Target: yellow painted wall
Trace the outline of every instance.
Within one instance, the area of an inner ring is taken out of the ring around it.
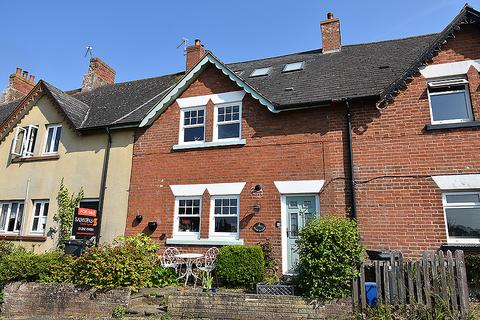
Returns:
[[[55,160],[14,163],[10,163],[10,152],[15,133],[13,129],[0,143],[0,201],[11,200],[25,200],[24,216],[20,236],[30,236],[33,218],[33,200],[48,200],[50,205],[45,234],[48,240],[40,242],[16,241],[27,247],[34,246],[35,251],[43,251],[51,249],[55,246],[58,233],[53,233],[48,232],[51,227],[58,229],[58,224],[52,219],[57,209],[56,198],[62,177],[69,191],[77,193],[83,186],[85,198],[99,198],[101,177],[105,150],[107,143],[107,135],[103,132],[79,135],[64,118],[63,114],[44,96],[38,100],[36,104],[23,118],[18,125],[22,127],[30,125],[38,125],[39,129],[35,146],[35,156],[40,156],[43,150],[46,137],[46,125],[51,124],[63,124],[58,153],[60,158]],[[115,237],[124,233],[126,220],[133,147],[133,137],[134,133],[132,129],[125,129],[112,132],[112,145],[110,157],[101,234],[101,241],[109,242]]]

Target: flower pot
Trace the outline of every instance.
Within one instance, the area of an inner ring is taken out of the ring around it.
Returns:
[[[207,292],[210,291],[206,288],[203,288],[202,290],[203,292]]]
[[[212,293],[216,293],[217,292],[217,288],[212,288],[210,289]]]

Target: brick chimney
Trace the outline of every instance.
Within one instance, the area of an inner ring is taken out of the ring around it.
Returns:
[[[84,76],[81,90],[82,92],[92,90],[102,86],[115,83],[115,79],[116,71],[98,57],[95,57],[90,59],[89,67],[87,72]]]
[[[199,39],[195,39],[195,41],[194,45],[186,47],[186,70],[187,72],[192,69],[193,66],[202,58],[205,53],[205,51],[204,47]]]
[[[327,20],[320,22],[320,26],[322,35],[322,52],[324,53],[337,52],[341,50],[341,43],[340,20],[337,18],[335,18],[332,12],[327,13],[327,14]]]
[[[17,67],[16,72],[9,76],[9,82],[7,87],[4,91],[0,98],[0,104],[8,103],[24,97],[28,94],[35,85],[35,76],[33,75],[28,76],[28,71],[23,71],[22,73],[22,68]]]

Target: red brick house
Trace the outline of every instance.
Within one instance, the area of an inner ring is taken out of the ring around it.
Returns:
[[[187,247],[191,251],[229,244],[253,244],[270,238],[283,273],[288,273],[296,259],[295,240],[301,227],[314,215],[348,215],[359,220],[364,245],[371,250],[400,250],[411,257],[426,249],[438,249],[443,246],[480,246],[480,122],[476,120],[480,117],[480,53],[479,12],[466,5],[455,19],[440,33],[359,45],[342,45],[340,41],[340,21],[329,14],[326,21],[321,22],[323,49],[226,65],[197,42],[187,49],[186,72],[177,83],[156,97],[155,104],[140,123],[135,139],[126,235],[146,231],[165,246]]]

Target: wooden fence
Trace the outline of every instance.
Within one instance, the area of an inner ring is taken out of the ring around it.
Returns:
[[[424,306],[429,309],[441,303],[448,305],[456,314],[460,313],[464,318],[468,313],[469,297],[463,251],[458,250],[453,254],[448,250],[446,255],[442,252],[425,252],[419,261],[405,261],[400,253],[393,254],[389,261],[371,261],[360,266],[360,277],[353,279],[353,290],[352,297],[354,312],[362,311],[367,307],[365,283],[368,279],[376,283],[378,304],[406,305],[407,304]]]

